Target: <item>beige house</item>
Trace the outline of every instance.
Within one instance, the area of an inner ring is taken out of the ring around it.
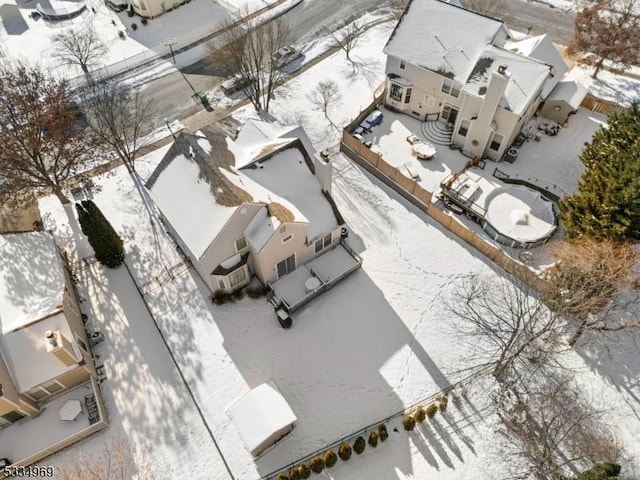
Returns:
[[[520,42],[511,42],[510,33],[503,22],[440,0],[411,0],[384,49],[387,56],[386,70],[387,78],[385,104],[388,108],[403,112],[425,121],[437,121],[447,126],[453,145],[458,147],[469,157],[487,157],[494,160],[499,160],[546,97],[551,93],[567,67],[546,35]]]
[[[51,402],[82,384],[95,385],[96,373],[87,337],[70,273],[50,234],[43,232],[0,234],[0,355],[0,454],[13,456],[12,463],[30,458],[29,463],[52,453],[55,448],[33,452],[27,449],[9,453],[20,434],[17,429],[32,429],[23,422],[36,425],[43,412]],[[77,441],[81,436],[76,434],[72,441]],[[88,385],[87,390],[92,391],[93,387]],[[43,427],[42,436],[47,436]]]
[[[165,219],[165,226],[213,292],[232,292],[248,284],[253,274],[264,284],[272,283],[339,244],[341,229],[331,204],[331,165],[317,156],[302,128],[249,120],[234,141],[220,132],[209,130],[180,134],[148,181],[147,187]]]

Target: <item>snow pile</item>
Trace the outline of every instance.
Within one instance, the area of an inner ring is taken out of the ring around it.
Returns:
[[[591,78],[594,68],[577,65],[567,73],[564,80],[576,80],[588,87],[589,91],[594,97],[628,107],[640,97],[640,80],[635,78],[628,77],[622,74],[616,74],[606,70],[601,70],[596,79]]]

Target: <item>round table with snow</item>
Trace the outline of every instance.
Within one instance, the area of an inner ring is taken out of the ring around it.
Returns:
[[[304,285],[305,285],[305,289],[307,292],[311,292],[315,290],[321,286],[321,282],[320,281],[317,277],[313,276],[307,279],[306,278]]]
[[[69,400],[60,408],[59,413],[60,419],[64,421],[74,421],[79,416],[82,411],[81,402],[78,400]]]

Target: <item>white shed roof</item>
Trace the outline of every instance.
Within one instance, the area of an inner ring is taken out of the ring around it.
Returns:
[[[273,434],[293,424],[298,419],[273,382],[269,382],[261,385],[250,391],[228,408],[228,413],[231,417],[235,427],[241,435],[251,453]]]
[[[430,70],[450,73],[461,83],[465,82],[476,60],[485,47],[493,42],[499,32],[504,26],[503,22],[479,14],[439,0],[412,0],[398,23],[384,49],[384,53]]]
[[[585,97],[588,91],[587,87],[578,81],[572,80],[567,80],[565,81],[559,82],[555,89],[551,93],[548,98],[548,100],[563,101],[567,102],[572,108],[577,109]]]
[[[28,232],[30,233],[0,234],[0,305],[0,332],[5,333],[13,331],[56,311],[62,306],[65,283],[61,260],[51,235],[45,232]]]

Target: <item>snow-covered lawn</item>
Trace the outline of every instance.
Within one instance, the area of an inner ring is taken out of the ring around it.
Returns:
[[[587,66],[577,65],[568,72],[564,78],[566,80],[577,80],[587,86],[591,94],[597,98],[619,104],[626,107],[630,106],[632,102],[640,100],[640,79],[629,77],[622,74],[618,74],[605,70],[601,70],[596,79],[592,79],[593,68]]]
[[[384,79],[384,68],[386,56],[381,52],[391,32],[391,23],[384,23],[368,30],[350,55],[352,61],[348,61],[342,50],[332,55],[287,83],[285,87],[276,93],[276,98],[271,102],[270,114],[285,124],[301,124],[318,150],[336,144],[341,135],[341,129],[351,121],[355,116],[372,102],[374,90],[380,86]],[[334,80],[338,85],[341,96],[341,100],[328,109],[328,117],[338,128],[333,127],[323,113],[309,101],[308,96],[317,86],[319,81]],[[250,104],[236,111],[233,116],[242,122],[249,118],[257,118],[254,109]],[[329,44],[320,41],[317,47],[306,53],[310,58]],[[363,25],[380,18],[369,14],[362,21]]]

